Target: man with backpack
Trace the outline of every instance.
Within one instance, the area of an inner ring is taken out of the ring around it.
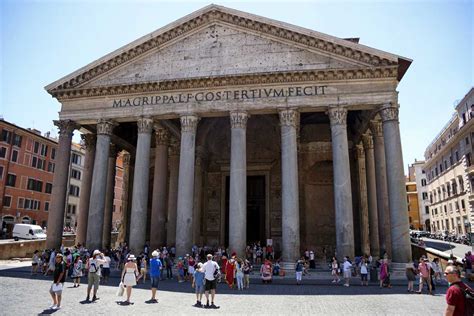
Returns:
[[[96,301],[98,299],[97,295],[97,291],[99,287],[99,283],[101,274],[100,273],[100,266],[104,264],[105,260],[103,258],[103,254],[98,250],[94,250],[93,255],[87,262],[86,267],[88,271],[88,280],[87,295],[86,302],[90,302],[90,293],[93,286],[94,288],[92,301]]]
[[[445,312],[445,316],[451,316],[474,315],[474,290],[472,289],[461,281],[461,272],[454,266],[448,266],[445,270],[444,274],[446,278],[450,285],[446,293],[446,298],[447,306]]]

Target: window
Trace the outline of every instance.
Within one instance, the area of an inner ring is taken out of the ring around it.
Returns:
[[[11,196],[4,196],[3,206],[6,207],[10,207],[11,205]]]
[[[10,143],[11,138],[12,136],[12,132],[8,131],[4,129],[2,131],[1,137],[1,141],[3,141],[9,143]]]
[[[450,163],[451,167],[453,164],[453,157],[451,156],[449,157]]]
[[[49,202],[45,202],[44,212],[45,211],[49,211]]]
[[[32,191],[42,192],[42,188],[43,182],[41,181],[29,178],[28,180],[27,187],[28,190],[34,190]]]
[[[21,147],[22,140],[22,136],[21,135],[17,135],[15,134],[13,138],[13,145],[19,147]]]
[[[459,161],[459,155],[457,151],[455,152],[456,162]]]
[[[39,143],[35,141],[34,144],[34,153],[36,153],[36,155],[39,151],[39,146],[40,144]]]
[[[443,167],[441,163],[439,166],[440,173],[444,172],[443,171]]]
[[[17,162],[18,158],[18,152],[17,150],[13,150],[12,153],[11,161],[13,162]]]
[[[68,204],[68,208],[67,213],[69,214],[73,214],[73,216],[76,212],[76,205]]]
[[[423,200],[427,200],[428,199],[428,195],[427,192],[422,192],[422,198]]]
[[[19,198],[18,201],[18,207],[19,209],[23,209],[24,207],[24,198]]]
[[[4,179],[3,178],[3,175],[4,167],[2,166],[0,166],[0,180]]]
[[[463,200],[461,200],[461,206],[464,211],[465,208],[465,201]]]
[[[52,183],[46,183],[45,189],[45,193],[47,193],[51,194],[52,192]]]
[[[444,164],[444,168],[447,169],[448,169],[447,162],[445,159]]]
[[[71,171],[71,177],[75,179],[80,180],[81,178],[81,172],[79,170],[73,169]]]
[[[81,163],[81,156],[74,153],[72,155],[72,163],[77,164],[75,165],[80,165]]]
[[[436,166],[435,171],[435,175],[438,176],[438,169]]]
[[[421,182],[421,184],[422,186],[426,186],[426,179],[422,179]]]
[[[455,201],[455,207],[456,211],[459,211],[459,205],[458,201]]]
[[[37,159],[38,161],[37,157],[32,157],[32,165],[31,163],[32,167],[36,168],[37,164]]]
[[[79,196],[79,187],[74,185],[71,185],[69,189],[69,194],[73,196]]]
[[[48,172],[54,172],[55,166],[55,164],[51,162],[48,162]]]
[[[0,147],[0,158],[5,158],[6,156],[7,150],[8,149],[4,147]]]
[[[44,144],[41,144],[41,155],[46,157],[47,156],[48,146]]]
[[[467,137],[466,136],[465,141],[466,145],[469,145],[469,138]]]
[[[52,148],[51,155],[51,159],[55,159],[56,151],[56,149],[54,148]]]
[[[427,206],[425,206],[425,214],[429,214],[429,207]]]
[[[25,201],[24,208],[26,209],[30,209],[31,207],[31,200],[29,199],[25,199]]]
[[[15,187],[16,179],[16,175],[10,174],[8,174],[7,177],[6,186],[10,186]]]

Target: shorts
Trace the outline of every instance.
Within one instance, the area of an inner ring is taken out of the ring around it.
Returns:
[[[62,294],[62,289],[61,291],[57,291],[55,292],[52,290],[54,283],[53,284],[52,283],[49,291],[51,295],[55,294],[59,296],[63,295]],[[64,288],[64,284],[62,282],[62,284]]]
[[[302,271],[296,271],[295,276],[296,274],[296,279],[297,281],[301,281],[302,279]]]
[[[196,285],[196,286],[195,290],[196,294],[202,294],[204,291],[204,286],[202,285]]]
[[[110,268],[102,268],[102,273],[104,277],[109,277],[110,275]]]
[[[160,277],[158,276],[152,276],[150,277],[151,279],[151,288],[158,288],[159,281]]]
[[[344,273],[344,278],[351,278],[351,270],[345,270]]]
[[[215,290],[216,289],[216,285],[217,283],[215,279],[213,280],[207,280],[206,278],[205,283],[205,291],[213,290],[213,289]]]
[[[92,288],[93,285],[96,290],[100,287],[99,286],[100,276],[96,273],[92,273],[94,272],[88,274],[88,289]]]
[[[361,281],[368,281],[368,274],[361,274]]]

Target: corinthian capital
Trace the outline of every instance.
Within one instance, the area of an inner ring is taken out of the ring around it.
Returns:
[[[199,117],[195,115],[189,114],[191,115],[184,115],[180,117],[181,125],[181,131],[183,132],[196,133],[196,130],[199,119]]]
[[[59,130],[59,134],[60,138],[61,136],[72,137],[74,130],[78,128],[79,126],[74,121],[70,120],[54,120],[53,122],[55,126],[57,126]]]
[[[231,111],[230,113],[230,116],[231,128],[238,128],[245,129],[247,124],[248,116],[247,112],[239,110],[235,111]]]
[[[169,155],[172,156],[179,156],[180,154],[180,144],[176,138],[175,137],[171,137],[170,140],[169,148],[168,146],[169,151]]]
[[[299,121],[300,117],[299,112],[295,109],[287,109],[279,111],[280,124],[283,126],[287,126],[298,127],[299,125]]]
[[[370,129],[372,133],[373,136],[374,134],[374,137],[382,137],[383,135],[383,133],[382,122],[378,120],[371,120],[370,123]]]
[[[147,117],[141,117],[137,120],[138,132],[139,133],[151,133],[152,131],[153,125],[153,121],[151,118]]]
[[[331,126],[338,125],[346,125],[347,121],[347,114],[348,112],[347,107],[343,106],[330,106],[327,112],[330,119],[330,122]]]
[[[390,104],[384,104],[379,112],[382,119],[382,122],[391,121],[398,121],[399,119],[399,110],[398,106],[394,106]]]
[[[155,135],[156,145],[168,145],[169,143],[169,138],[170,136],[168,130],[159,123],[157,122],[156,121],[154,125]]]
[[[374,148],[372,135],[368,134],[364,134],[362,137],[363,145],[366,150],[368,149],[372,149]]]
[[[81,146],[84,150],[88,151],[92,151],[95,148],[96,144],[96,135],[92,134],[81,134],[82,143]]]
[[[113,130],[117,124],[116,122],[110,120],[100,119],[97,124],[97,135],[109,135],[109,136],[113,134]]]
[[[357,159],[365,159],[365,155],[364,146],[361,144],[357,144],[356,147],[356,153]]]

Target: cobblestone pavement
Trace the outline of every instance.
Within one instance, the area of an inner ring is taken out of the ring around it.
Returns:
[[[158,293],[159,304],[149,304],[145,303],[150,297],[149,284],[141,284],[132,291],[132,305],[122,306],[116,303],[124,299],[116,296],[118,280],[118,272],[114,272],[109,285],[100,286],[98,294],[99,300],[93,303],[85,304],[86,290],[85,277],[80,288],[73,288],[71,282],[66,282],[63,294],[62,308],[58,311],[47,310],[52,301],[48,292],[52,277],[30,276],[29,267],[21,267],[0,270],[1,315],[31,315],[35,314],[82,315],[92,314],[97,315],[147,315],[159,313],[180,315],[199,312],[199,314],[230,314],[293,315],[297,314],[336,315],[409,315],[421,314],[426,315],[440,315],[444,312],[446,286],[438,286],[438,294],[434,296],[412,294],[406,293],[406,287],[401,285],[388,289],[381,289],[376,285],[362,287],[354,280],[353,285],[347,288],[340,284],[334,285],[325,280],[308,280],[302,285],[296,286],[291,279],[277,280],[272,284],[260,284],[257,279],[253,279],[249,290],[241,291],[232,290],[223,284],[219,284],[215,303],[221,307],[217,310],[198,309],[192,306],[195,302],[195,296],[189,282],[178,283],[174,280],[165,280],[160,282]]]

